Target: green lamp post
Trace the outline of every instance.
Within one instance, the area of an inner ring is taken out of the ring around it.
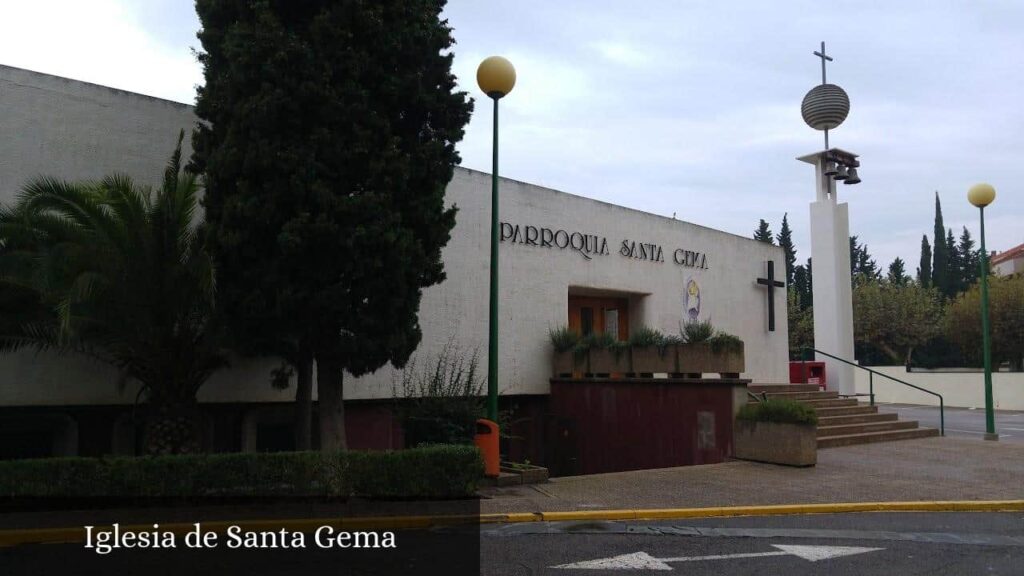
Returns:
[[[515,69],[507,59],[499,56],[491,56],[482,61],[477,70],[477,82],[481,90],[493,100],[493,150],[491,228],[490,263],[489,337],[488,344],[488,377],[487,384],[488,392],[487,411],[488,419],[496,422],[498,410],[498,335],[499,323],[498,314],[499,214],[498,147],[498,101],[513,89],[516,79]]]
[[[993,187],[985,183],[980,183],[971,187],[968,192],[968,201],[980,209],[980,254],[981,306],[983,353],[986,417],[986,432],[984,436],[985,440],[998,440],[998,435],[995,431],[994,408],[992,382],[990,329],[989,324],[988,273],[989,275],[988,258],[985,243],[984,209],[994,201],[996,193]]]

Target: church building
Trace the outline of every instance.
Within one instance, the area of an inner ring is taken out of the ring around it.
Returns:
[[[500,392],[502,409],[512,411],[522,428],[537,431],[522,453],[534,453],[551,410],[552,347],[549,332],[565,325],[582,333],[607,333],[622,341],[644,326],[677,335],[685,321],[700,320],[741,338],[745,347],[745,370],[739,377],[759,383],[788,382],[787,292],[759,279],[784,280],[784,254],[779,247],[671,217],[652,214],[514,180],[500,180]],[[192,106],[77,81],[0,65],[0,203],[12,204],[21,185],[39,174],[71,180],[95,179],[112,172],[123,172],[142,182],[157,183],[182,128],[187,138],[196,122]],[[134,454],[139,448],[139,433],[133,419],[136,389],[118,390],[116,370],[86,359],[25,350],[0,356],[0,458],[55,455]],[[477,351],[482,374],[487,364],[490,216],[490,174],[458,167],[445,195],[447,202],[458,207],[456,226],[443,253],[447,281],[425,290],[419,312],[424,338],[414,357],[424,364],[450,342],[467,352]],[[205,383],[198,396],[210,417],[211,446],[220,451],[287,449],[295,389],[273,389],[269,372],[280,364],[276,359],[238,359]],[[353,448],[401,448],[401,430],[391,413],[400,373],[389,366],[365,377],[345,379],[348,438]],[[726,202],[708,194],[709,203]]]

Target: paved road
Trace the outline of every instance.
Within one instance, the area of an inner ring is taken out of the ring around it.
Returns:
[[[652,573],[671,570],[688,575],[820,574],[839,575],[906,574],[950,575],[979,574],[1021,574],[1021,563],[1024,559],[1024,514],[890,514],[828,515],[668,521],[648,523],[532,524],[510,525],[485,532],[482,542],[483,575],[535,575],[579,576]]]
[[[1020,574],[1024,559],[1024,513],[890,513],[680,520],[653,522],[525,523],[484,527],[479,534],[466,528],[399,533],[400,552],[389,551],[371,555],[335,549],[267,550],[118,550],[102,557],[77,545],[34,545],[0,549],[0,573],[11,576],[45,574],[225,574],[384,575],[398,574],[591,576],[675,571],[686,575],[827,574],[831,576],[893,574],[963,575],[968,574]],[[472,561],[456,570],[453,563],[471,557]]]
[[[947,436],[957,437],[982,438],[985,432],[985,409],[945,408],[945,428]],[[880,412],[897,412],[901,420],[918,420],[921,426],[939,428],[939,407],[900,404],[879,404]],[[996,431],[1000,436],[1000,441],[1015,443],[1024,443],[1024,412],[997,410],[995,414]]]

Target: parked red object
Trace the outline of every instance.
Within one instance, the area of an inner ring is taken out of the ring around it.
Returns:
[[[475,445],[480,449],[485,463],[485,476],[494,478],[500,475],[499,432],[498,425],[493,421],[486,419],[477,419],[476,424],[477,429],[474,441]]]
[[[825,362],[813,361],[802,362],[800,361],[791,361],[789,365],[790,367],[790,383],[795,384],[817,384],[823,389],[827,388]]]

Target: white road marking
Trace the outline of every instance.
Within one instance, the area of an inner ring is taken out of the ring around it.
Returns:
[[[673,569],[668,563],[781,556],[795,556],[812,562],[882,550],[883,548],[830,546],[786,545],[772,545],[779,551],[686,557],[664,558],[656,558],[644,552],[639,552],[611,557],[554,566],[551,568],[562,569],[639,570],[671,571]]]

